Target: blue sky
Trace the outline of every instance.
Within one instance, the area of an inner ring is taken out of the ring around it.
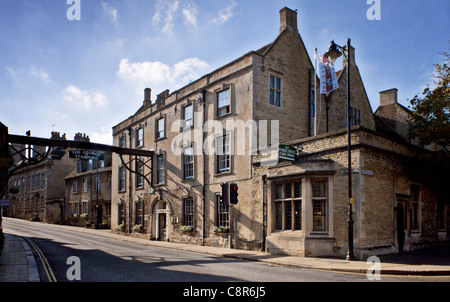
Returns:
[[[379,0],[381,7],[380,20],[369,21],[366,14],[375,3],[364,0],[288,0],[284,1],[266,0],[155,0],[80,0],[80,20],[68,20],[67,13],[73,5],[64,0],[0,0],[0,121],[7,125],[10,133],[22,135],[29,129],[33,136],[49,137],[52,130],[67,134],[69,140],[78,132],[87,133],[93,142],[112,144],[111,127],[129,117],[142,105],[144,87],[152,88],[152,100],[165,89],[175,90],[252,50],[256,50],[274,40],[279,33],[279,10],[284,6],[298,10],[299,31],[312,60],[315,47],[323,55],[332,39],[343,46],[350,37],[356,52],[356,59],[373,111],[379,106],[379,91],[394,88],[399,89],[399,102],[408,107],[408,100],[421,93],[426,84],[433,84],[433,65],[444,61],[440,53],[449,49],[450,31],[450,0]],[[342,63],[337,61],[338,70]]]

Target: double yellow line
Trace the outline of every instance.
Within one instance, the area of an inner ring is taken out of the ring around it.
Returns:
[[[56,278],[52,270],[50,265],[42,252],[39,248],[32,240],[28,238],[24,238],[34,249],[38,255],[42,264],[46,274],[49,282],[57,282]]]

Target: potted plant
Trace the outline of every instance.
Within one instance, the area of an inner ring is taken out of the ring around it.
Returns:
[[[123,224],[119,224],[118,226],[117,224],[116,230],[121,231],[121,232],[125,230],[125,225]]]
[[[216,227],[218,226],[214,227],[213,232],[217,234],[222,234],[229,233],[230,231],[229,227]]]
[[[192,232],[193,230],[193,226],[184,226],[182,225],[180,229],[181,231],[181,232],[185,233]]]
[[[133,227],[133,231],[137,232],[141,232],[143,230],[143,226],[141,224],[137,224]]]

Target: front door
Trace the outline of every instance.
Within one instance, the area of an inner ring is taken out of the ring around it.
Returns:
[[[158,213],[158,220],[159,226],[158,224],[159,230],[159,240],[165,241],[167,240],[166,233],[166,213]]]
[[[405,238],[405,225],[406,219],[405,202],[398,202],[397,211],[397,232],[398,252],[402,252],[404,248]]]

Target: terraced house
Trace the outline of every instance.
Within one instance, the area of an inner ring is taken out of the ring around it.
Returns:
[[[355,49],[347,44],[350,67],[344,59],[343,68],[337,73],[340,89],[326,95],[317,95],[317,108],[313,106],[314,66],[298,31],[296,12],[286,7],[280,10],[280,30],[273,42],[255,51],[251,51],[174,92],[164,91],[152,101],[150,88],[145,89],[143,104],[134,115],[113,127],[114,145],[155,151],[153,159],[112,156],[111,226],[115,230],[159,240],[249,249],[262,249],[274,253],[310,256],[344,256],[347,251],[347,223],[346,128],[347,70],[351,70],[352,122],[352,173],[355,196],[354,212],[355,222],[355,253],[360,259],[370,254],[394,252],[404,249],[411,249],[423,243],[447,238],[448,195],[423,174],[411,173],[410,164],[424,152],[430,152],[419,146],[414,146],[386,122],[386,115],[373,113],[355,60]],[[221,198],[223,183],[237,183],[239,204],[230,205]],[[293,145],[297,154],[295,161],[279,161],[278,143]],[[383,98],[396,100],[391,91],[380,93]]]

